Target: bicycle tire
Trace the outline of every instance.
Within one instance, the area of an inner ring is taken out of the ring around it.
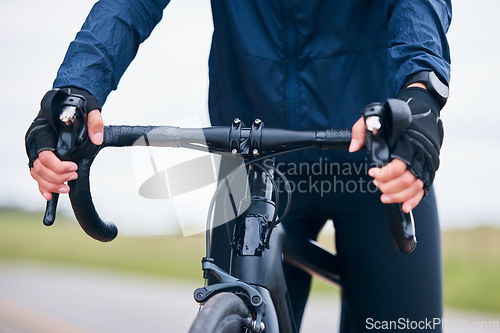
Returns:
[[[244,326],[244,321],[250,317],[250,311],[241,298],[232,293],[224,292],[216,295],[209,299],[202,308],[195,319],[188,333],[244,333],[248,331]]]

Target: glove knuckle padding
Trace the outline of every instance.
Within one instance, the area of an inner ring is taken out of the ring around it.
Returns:
[[[55,132],[52,127],[49,123],[48,120],[39,113],[32,123],[27,132],[25,137],[25,141],[26,151],[29,159],[28,166],[31,168],[34,162],[38,157],[39,153],[46,150],[54,151],[57,143],[57,137]]]
[[[412,120],[409,126],[392,148],[392,157],[401,159],[407,164],[411,172],[413,173],[424,182],[424,187],[427,191],[433,183],[435,173],[439,166],[439,156],[444,134],[442,123],[439,117],[439,107],[427,91],[420,88],[408,88],[403,90],[398,94],[397,98],[406,101],[410,108],[412,115]]]
[[[55,151],[58,139],[56,131],[54,130],[55,126],[54,115],[51,115],[51,112],[47,112],[43,113],[42,110],[51,110],[52,101],[55,97],[58,89],[47,91],[41,102],[42,109],[29,127],[25,137],[25,141],[26,151],[29,159],[28,166],[32,169],[34,161],[38,158],[39,153],[46,150]],[[85,100],[85,112],[89,112],[96,109],[101,110],[101,106],[98,100],[91,94],[84,90],[73,87],[63,88],[59,90],[64,90],[68,95],[75,94],[83,96]]]

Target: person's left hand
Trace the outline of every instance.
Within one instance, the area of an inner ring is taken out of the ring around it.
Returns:
[[[383,193],[380,199],[382,203],[402,203],[402,207],[404,212],[408,213],[417,206],[425,194],[423,181],[417,178],[412,172],[408,170],[406,163],[398,159],[393,159],[392,161],[381,168],[374,167],[369,170],[369,175],[374,178],[374,183],[380,190]],[[366,125],[362,116],[353,126],[352,131],[352,140],[349,149],[350,153],[360,150],[364,144],[366,136]]]

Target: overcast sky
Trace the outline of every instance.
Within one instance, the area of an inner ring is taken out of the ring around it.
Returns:
[[[452,52],[452,71],[451,98],[442,113],[446,133],[441,166],[436,179],[436,186],[443,227],[447,228],[500,223],[498,212],[500,179],[498,175],[500,132],[498,128],[500,117],[496,100],[498,94],[497,81],[500,76],[499,58],[500,54],[500,22],[496,16],[500,9],[500,3],[495,0],[455,0],[453,22],[448,36]],[[0,0],[0,95],[2,118],[0,128],[2,157],[0,183],[0,206],[15,206],[33,210],[43,209],[44,202],[28,172],[24,148],[24,133],[37,112],[41,97],[49,89],[69,43],[79,29],[94,1],[77,0],[13,1]],[[206,105],[207,91],[207,59],[212,29],[209,0],[173,0],[165,12],[164,18],[147,41],[141,47],[137,57],[120,82],[118,91],[111,94],[102,112],[106,124],[172,124],[207,125]],[[129,233],[164,234],[173,228],[177,230],[184,220],[192,219],[194,212],[185,216],[184,206],[191,201],[173,200],[146,200],[138,196],[136,189],[145,176],[135,171],[144,167],[138,159],[142,153],[124,149],[119,151],[106,151],[98,158],[92,178],[93,194],[99,210],[105,218],[116,220],[122,229]],[[199,221],[207,201],[197,199],[196,205]],[[185,154],[176,152],[175,158],[169,156],[163,168],[173,159],[185,159]],[[69,211],[68,198],[62,195],[61,206],[63,210]],[[150,211],[156,218],[143,218]]]

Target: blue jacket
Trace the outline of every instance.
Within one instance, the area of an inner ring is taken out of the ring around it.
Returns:
[[[268,126],[300,129],[339,128],[351,127],[365,104],[395,96],[410,74],[424,70],[433,70],[448,83],[450,75],[450,55],[446,35],[451,19],[451,4],[449,0],[229,0],[212,0],[214,31],[209,63],[209,102],[212,125],[228,125],[236,116],[249,123],[256,118],[262,118]],[[54,87],[74,86],[88,90],[103,104],[111,91],[117,88],[120,78],[134,57],[141,42],[145,40],[160,20],[168,0],[102,0],[95,4],[81,30],[71,44],[54,83]]]

